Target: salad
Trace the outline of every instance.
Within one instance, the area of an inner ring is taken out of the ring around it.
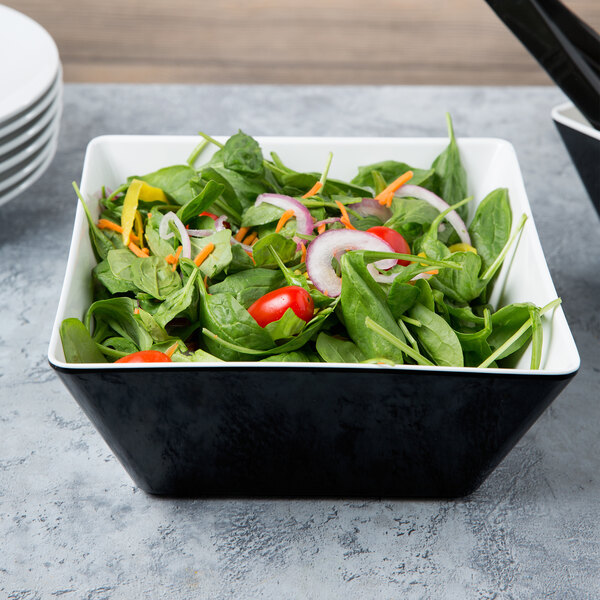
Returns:
[[[494,189],[470,212],[467,179],[449,115],[449,144],[427,169],[411,166],[395,159],[359,167],[351,182],[328,177],[332,154],[320,173],[294,171],[273,152],[266,158],[255,139],[239,131],[223,144],[206,135],[185,163],[142,175],[134,175],[112,192],[103,188],[99,197],[100,217],[95,221],[74,182],[88,221],[90,239],[98,263],[92,270],[93,300],[82,321],[73,317],[63,320],[60,331],[66,362],[95,363],[259,361],[406,364],[459,367],[506,367],[531,343],[531,369],[540,368],[542,345],[542,315],[561,303],[559,298],[543,307],[523,302],[495,308],[488,302],[495,277],[526,223],[526,215],[517,215],[514,228],[507,188]],[[205,148],[211,144],[219,147],[207,162],[196,167]]]

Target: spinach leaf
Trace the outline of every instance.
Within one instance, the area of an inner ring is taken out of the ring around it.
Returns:
[[[196,290],[195,281],[198,274],[198,269],[194,269],[191,275],[188,279],[184,287],[175,291],[168,295],[163,303],[159,307],[154,315],[154,319],[159,326],[164,327],[179,314],[186,310],[192,303],[197,292]]]
[[[129,280],[123,279],[114,275],[109,264],[108,260],[103,260],[94,267],[93,274],[102,285],[112,294],[117,294],[131,292],[137,292],[140,290]]]
[[[76,183],[73,181],[73,187],[83,208],[88,224],[89,235],[93,250],[97,260],[105,260],[109,251],[115,248],[114,244],[110,240],[105,234],[104,232],[97,227],[85,202]]]
[[[294,351],[277,354],[272,355],[262,359],[258,362],[321,362],[315,353],[303,350],[297,350],[299,351]]]
[[[201,174],[202,178],[206,180],[212,180],[225,185],[222,195],[238,216],[238,221],[242,211],[252,205],[259,195],[269,190],[263,181],[249,177],[228,168],[221,163],[215,163],[202,169]]]
[[[141,176],[136,176],[128,177],[128,182],[137,179],[145,182],[152,186],[162,189],[168,198],[183,206],[193,199],[195,194],[190,185],[191,180],[197,178],[197,174],[194,168],[187,165],[175,165],[160,169],[154,172]]]
[[[435,312],[435,304],[433,295],[432,290],[427,280],[423,279],[419,279],[414,282],[414,287],[419,291],[419,295],[418,302],[432,312]]]
[[[215,200],[219,198],[225,188],[225,186],[214,181],[208,181],[202,191],[178,210],[176,215],[184,224],[188,224],[190,220],[197,216],[201,213],[208,210]]]
[[[317,336],[316,345],[316,349],[321,358],[326,362],[333,363],[346,363],[361,362],[367,358],[355,343],[349,340],[343,340],[326,334],[322,332]]]
[[[275,270],[262,268],[254,268],[229,275],[221,282],[209,286],[208,290],[210,294],[228,293],[233,294],[241,305],[246,309],[257,300],[267,293],[273,290],[284,286],[285,280],[281,273]]]
[[[537,307],[530,307],[529,309],[530,317],[532,321],[531,333],[532,337],[532,349],[530,367],[533,371],[539,369],[541,362],[541,355],[543,339],[543,331],[541,319],[541,310]]]
[[[450,269],[439,270],[439,274],[431,278],[431,286],[443,292],[445,296],[457,302],[467,304],[479,296],[487,283],[480,279],[479,275],[481,268],[481,258],[477,255],[471,252],[458,252],[451,255],[451,260],[456,263],[462,266],[462,270]]]
[[[252,205],[245,210],[242,216],[242,226],[247,227],[253,227],[279,221],[279,220],[284,212],[281,208],[274,206],[265,202],[257,206],[256,205]]]
[[[233,259],[231,243],[231,231],[227,229],[223,229],[209,236],[202,238],[190,238],[192,250],[192,258],[196,256],[202,249],[210,243],[214,244],[215,248],[202,263],[199,268],[202,275],[211,278],[227,268]]]
[[[276,260],[273,256],[269,247],[272,247],[284,263],[293,260],[296,254],[296,242],[278,233],[273,233],[261,238],[254,244],[252,252],[255,263],[257,267],[266,266],[278,266]]]
[[[306,324],[306,322],[298,317],[291,308],[288,308],[279,320],[267,324],[264,328],[270,336],[273,342],[290,339],[291,337],[300,333]]]
[[[241,246],[236,244],[231,247],[232,259],[228,266],[226,267],[225,272],[231,274],[253,269],[255,265],[252,259]]]
[[[158,256],[151,256],[147,258],[141,258],[135,257],[131,270],[133,283],[139,288],[155,297],[156,299],[163,300],[170,294],[181,288],[181,281],[177,272],[172,270],[169,264],[166,263],[164,259]]]
[[[407,197],[402,198],[394,198],[392,205],[393,214],[384,225],[398,231],[410,245],[427,230],[431,222],[436,218],[439,213],[436,209],[423,200]]]
[[[147,220],[144,237],[145,236],[148,246],[153,255],[159,256],[163,259],[169,255],[174,253],[175,249],[169,241],[160,237],[159,232],[159,223],[162,216],[158,211],[155,216],[154,212],[152,218]]]
[[[449,114],[446,114],[450,142],[444,151],[434,160],[432,167],[435,172],[435,187],[434,191],[449,204],[453,205],[464,199],[467,195],[467,175],[461,161],[458,145],[455,138],[451,119]],[[468,208],[464,205],[456,209],[464,221],[468,214]]]
[[[393,316],[397,320],[408,310],[413,306],[420,294],[420,290],[411,284],[401,281],[400,278],[396,278],[392,284],[387,298],[387,302]]]
[[[405,163],[392,160],[387,160],[381,162],[359,167],[358,174],[351,180],[351,184],[376,189],[376,181],[374,180],[373,173],[375,171],[389,183],[408,171],[413,171],[413,177],[409,183],[425,187],[432,184],[434,170],[426,170],[412,167]]]
[[[222,154],[224,165],[227,168],[242,174],[256,176],[263,174],[263,156],[259,144],[251,137],[245,134],[241,130],[236,134],[228,138],[222,150]]]
[[[436,364],[440,366],[464,366],[464,360],[461,345],[455,333],[445,320],[434,312],[417,302],[408,312],[409,317],[420,322],[422,326],[410,330]]]
[[[194,352],[190,354],[183,354],[177,351],[173,354],[171,358],[173,362],[223,362],[223,360],[201,349],[199,349]]]
[[[107,362],[104,356],[100,351],[85,325],[79,319],[73,318],[69,318],[62,321],[59,331],[66,363],[103,363]]]
[[[530,318],[530,310],[537,307],[531,303],[514,303],[500,309],[492,315],[492,331],[487,340],[490,346],[494,351],[498,349],[518,331]],[[523,332],[524,333],[499,355],[495,358],[499,360],[506,357],[520,349],[531,337],[531,328],[529,328]]]
[[[404,342],[404,337],[388,306],[385,292],[374,280],[366,267],[363,256],[356,252],[347,252],[341,257],[342,285],[340,300],[344,322],[351,338],[367,358],[385,358],[397,363],[403,363],[402,352],[388,341],[373,331],[365,326],[365,318],[369,317],[393,335]]]
[[[118,297],[94,302],[87,311],[85,318],[85,324],[89,331],[92,318],[94,319],[94,331],[92,338],[99,343],[108,336],[105,335],[111,330],[132,341],[139,350],[149,350],[153,342],[152,337],[134,315],[135,303],[131,298],[123,297]]]
[[[499,188],[489,193],[482,201],[478,207],[469,229],[472,242],[482,260],[483,270],[491,266],[508,241],[512,224],[512,215],[507,188]]]

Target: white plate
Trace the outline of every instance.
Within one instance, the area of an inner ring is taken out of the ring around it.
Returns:
[[[11,151],[32,141],[53,121],[60,117],[62,102],[62,87],[58,95],[49,107],[31,123],[26,124],[25,126],[18,130],[1,139],[0,140],[0,157]]]
[[[48,148],[48,152],[39,167],[23,180],[17,183],[0,193],[0,206],[17,197],[25,191],[42,176],[50,165],[57,149],[57,139],[52,139]]]
[[[48,91],[56,77],[59,69],[59,54],[53,39],[43,27],[28,17],[6,6],[0,6],[0,78],[0,125],[28,108]]]
[[[59,120],[54,120],[33,140],[27,145],[21,148],[18,148],[12,151],[7,155],[0,156],[0,181],[4,175],[3,174],[17,165],[24,163],[31,159],[47,144],[51,137],[55,136],[59,128]]]
[[[22,112],[0,125],[0,140],[13,132],[25,126],[45,111],[56,98],[61,90],[63,85],[62,80],[62,68],[60,68],[57,76],[49,91],[45,94],[39,100]]]
[[[54,134],[46,145],[41,149],[32,157],[28,160],[10,169],[0,176],[0,194],[23,181],[31,174],[35,172],[46,160],[49,154],[53,153],[58,137],[58,126],[54,130]]]
[[[508,187],[515,226],[524,212],[528,217],[517,247],[505,259],[489,302],[495,305],[529,301],[541,307],[556,298],[556,293],[543,253],[531,212],[514,147],[507,141],[489,138],[464,138],[458,140],[462,159],[469,178],[469,194],[475,196],[475,206],[492,190],[499,187]],[[78,205],[66,273],[49,349],[49,360],[56,367],[72,370],[88,369],[103,370],[159,368],[178,369],[263,368],[287,368],[291,366],[312,370],[337,368],[355,370],[383,369],[482,373],[480,369],[468,367],[428,367],[416,365],[383,366],[370,364],[223,362],[218,363],[78,364],[65,362],[59,331],[62,320],[71,317],[82,318],[92,301],[91,270],[96,264],[83,209]],[[335,155],[330,172],[331,177],[349,180],[356,174],[358,166],[390,159],[402,161],[425,169],[449,142],[446,138],[328,138],[258,137],[265,156],[275,150],[287,165],[299,171],[320,171],[330,151]],[[81,191],[94,218],[99,216],[98,192],[104,186],[114,189],[131,175],[147,173],[165,166],[182,163],[198,143],[198,138],[190,136],[102,136],[91,141],[86,151],[81,182]],[[538,377],[571,374],[579,368],[580,358],[562,309],[558,308],[543,318],[544,344],[540,371],[532,371],[529,367],[531,356],[530,348],[521,356],[516,369],[485,369],[486,374],[494,373],[509,376],[519,373]],[[207,150],[202,159],[207,160],[211,153]]]

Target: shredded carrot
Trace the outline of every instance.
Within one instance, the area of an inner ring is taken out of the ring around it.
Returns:
[[[138,307],[134,308],[134,314],[137,314],[135,315],[139,314],[140,311]]]
[[[177,249],[175,255],[171,255],[171,254],[166,257],[167,262],[168,262],[173,265],[172,266],[172,271],[175,271],[182,251],[182,247],[180,244]],[[169,257],[171,257],[171,260],[168,260]]]
[[[246,245],[250,245],[251,244],[255,241],[257,237],[257,233],[256,232],[252,232],[247,236],[243,239],[242,243]]]
[[[165,261],[169,264],[173,265],[176,262],[175,257],[173,254],[170,254],[165,257]]]
[[[123,230],[121,226],[107,219],[98,219],[97,225],[99,229],[107,229],[121,234]],[[131,233],[130,235],[130,239],[135,242],[139,242],[139,238],[135,234]]]
[[[289,209],[283,213],[276,226],[275,232],[277,233],[280,231],[290,218],[292,218],[295,214],[293,209]]]
[[[145,247],[141,249],[143,253],[147,256],[149,256],[150,253],[148,248]]]
[[[318,234],[322,234],[326,229],[326,225],[327,224],[323,223],[319,225],[317,229],[318,233]]]
[[[234,237],[234,239],[240,242],[241,242],[244,237],[245,237],[249,230],[249,227],[241,227]]]
[[[323,184],[319,181],[317,181],[313,186],[307,193],[302,196],[303,199],[306,199],[317,194],[319,190],[323,187]]]
[[[164,353],[165,354],[170,358],[178,348],[178,342],[175,342],[174,344],[167,349]]]
[[[302,262],[306,262],[306,256],[307,252],[306,250],[306,246],[303,242],[301,245],[302,261]]]
[[[205,288],[208,288],[208,275],[205,275],[204,280],[204,284]]]
[[[149,256],[139,248],[134,242],[130,242],[127,247],[137,256],[141,258],[146,258]]]
[[[375,197],[376,201],[377,199],[381,205],[391,206],[392,200],[395,192],[401,187],[409,181],[413,176],[413,172],[409,170],[395,180],[390,184]]]
[[[252,252],[248,251],[245,251],[250,258],[254,264],[256,264],[254,259],[253,256]]]
[[[215,248],[215,245],[210,241],[197,255],[194,260],[195,266],[199,267]]]
[[[355,230],[356,228],[351,224],[349,216],[347,211],[343,204],[339,201],[335,201],[335,202],[342,214],[342,216],[340,220],[342,224],[344,224],[347,229],[350,229]]]

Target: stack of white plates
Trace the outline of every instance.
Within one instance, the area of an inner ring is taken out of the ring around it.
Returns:
[[[62,70],[57,48],[52,38],[45,29],[28,17],[8,7],[0,6],[0,205],[19,195],[39,178],[50,164],[56,150],[62,106]]]

